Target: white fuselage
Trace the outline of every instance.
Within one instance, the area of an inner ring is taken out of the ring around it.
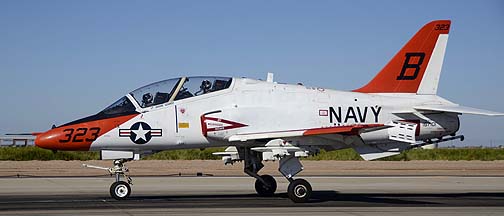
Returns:
[[[132,150],[137,151],[216,147],[220,146],[237,145],[230,142],[235,135],[251,136],[255,134],[276,133],[293,133],[302,129],[311,129],[360,124],[387,124],[388,122],[401,120],[412,121],[418,124],[416,140],[425,140],[442,137],[456,132],[459,127],[458,115],[453,113],[446,113],[424,112],[413,116],[414,111],[413,107],[419,105],[438,105],[451,103],[435,95],[397,94],[369,94],[309,87],[298,85],[281,84],[244,78],[234,78],[231,86],[227,89],[158,105],[143,109],[133,99],[136,109],[140,114],[111,130],[92,143],[90,150]],[[119,130],[130,128],[135,122],[147,122],[152,129],[162,129],[162,136],[154,137],[147,143],[141,145],[133,143],[128,139],[123,137],[118,137]],[[305,137],[296,140],[301,145],[332,145],[335,149],[351,147],[342,142],[331,139],[326,139]],[[387,130],[379,130],[359,134],[365,143],[385,143],[390,142]],[[205,114],[219,120],[213,121],[214,130],[205,134],[205,127],[202,118]],[[220,119],[228,120],[245,125],[241,127],[229,128]]]

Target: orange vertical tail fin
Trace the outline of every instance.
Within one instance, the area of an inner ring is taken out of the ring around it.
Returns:
[[[355,92],[370,93],[406,93],[429,94],[436,94],[445,51],[451,22],[450,20],[440,20],[430,22],[421,28],[378,74],[366,85],[358,89],[354,90]]]

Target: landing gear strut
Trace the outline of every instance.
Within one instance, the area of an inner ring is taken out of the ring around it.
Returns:
[[[308,202],[312,193],[312,188],[308,181],[301,179],[293,179],[294,176],[303,170],[303,167],[298,158],[292,155],[283,155],[280,160],[278,169],[290,182],[287,190],[288,196],[293,202],[299,203]],[[259,170],[263,168],[262,159],[262,153],[254,151],[249,148],[240,148],[238,152],[240,153],[240,157],[244,159],[245,162],[244,167],[244,172],[250,176],[256,178],[255,187],[256,191],[259,196],[273,196],[277,188],[277,184],[274,178],[269,175],[258,175]]]
[[[303,170],[303,167],[298,158],[292,155],[286,155],[280,159],[279,167],[279,171],[289,180],[288,191],[287,189],[288,196],[293,202],[300,203],[308,202],[311,196],[312,192],[312,188],[308,181],[301,179],[294,179],[293,177]]]
[[[114,199],[118,200],[122,200],[126,199],[130,196],[131,192],[132,178],[128,175],[129,170],[124,164],[132,159],[117,159],[113,161],[114,165],[112,168],[108,168],[96,166],[91,165],[83,164],[84,167],[100,169],[107,170],[111,174],[115,175],[115,181],[110,187],[110,194]],[[126,180],[127,181],[121,181],[121,176]]]
[[[115,175],[115,181],[110,187],[110,194],[114,199],[118,200],[122,200],[126,199],[130,196],[131,192],[132,179],[131,178],[128,174],[129,173],[129,169],[123,164],[129,160],[123,159],[117,159],[119,160],[114,160],[114,167],[109,169],[110,173]],[[123,176],[123,178],[127,180],[127,182],[123,181],[121,181],[121,176]]]
[[[257,152],[249,150],[251,148],[242,148],[240,153],[244,154],[243,157],[245,162],[244,167],[244,172],[250,176],[256,179],[255,185],[255,189],[258,195],[264,197],[273,196],[277,188],[277,184],[275,178],[270,175],[258,175],[259,170],[263,168],[264,166],[261,161],[262,161],[261,154]]]

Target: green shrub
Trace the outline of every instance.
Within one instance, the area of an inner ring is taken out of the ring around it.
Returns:
[[[178,150],[165,151],[159,152],[152,155],[147,156],[142,159],[151,160],[217,160],[221,158],[218,156],[212,155],[213,152],[224,151],[224,149],[220,148],[210,148],[202,150],[198,149]]]
[[[387,158],[379,159],[385,161],[412,160],[447,160],[451,161],[464,160],[479,160],[483,161],[504,160],[504,149],[494,149],[472,148],[460,148],[458,149],[414,149],[406,151],[398,155]]]
[[[33,160],[94,160],[99,159],[99,154],[96,152],[82,152],[64,151],[60,151],[54,152],[50,150],[43,149],[36,147],[2,147],[0,150],[0,160],[22,161]]]
[[[341,149],[343,150],[330,151],[328,152],[324,150],[321,150],[320,154],[315,155],[305,158],[305,160],[355,160],[362,160],[358,153],[357,153],[352,149]]]

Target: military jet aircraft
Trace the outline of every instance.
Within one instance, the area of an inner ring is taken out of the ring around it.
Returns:
[[[457,134],[460,124],[458,115],[467,114],[499,116],[504,114],[495,112],[460,106],[436,95],[451,23],[448,19],[431,22],[422,27],[375,77],[366,85],[352,91],[341,91],[295,84],[283,84],[275,82],[271,73],[265,81],[255,79],[207,76],[174,78],[156,82],[134,90],[97,114],[64,124],[37,135],[35,143],[38,147],[54,150],[89,151],[99,151],[102,160],[113,160],[113,168],[87,166],[104,169],[115,175],[115,181],[110,188],[110,195],[116,199],[127,199],[131,194],[130,179],[125,163],[132,160],[139,160],[143,154],[165,150],[219,147],[227,147],[224,152],[217,152],[227,165],[243,160],[245,174],[256,179],[255,188],[259,196],[272,196],[278,187],[272,175],[258,175],[265,161],[279,161],[279,172],[289,180],[288,197],[295,202],[307,202],[310,198],[313,189],[307,180],[294,177],[304,169],[299,158],[319,153],[322,148],[327,151],[352,148],[366,161],[398,154],[405,150],[425,145],[464,138]]]

